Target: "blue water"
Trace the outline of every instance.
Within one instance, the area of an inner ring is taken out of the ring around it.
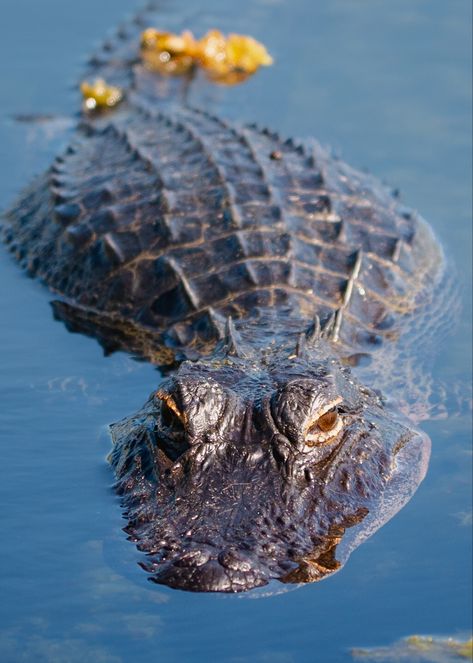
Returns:
[[[151,586],[135,562],[140,558],[121,530],[124,523],[112,489],[112,476],[105,459],[110,443],[106,425],[139,407],[160,378],[154,369],[120,354],[105,358],[95,341],[70,333],[52,319],[47,289],[26,277],[0,246],[0,486],[1,522],[0,565],[0,661],[5,662],[148,661],[297,662],[336,662],[349,660],[351,646],[384,645],[411,633],[453,634],[471,630],[471,425],[469,416],[425,425],[434,442],[429,476],[406,508],[354,554],[342,572],[319,584],[263,599],[196,595]],[[248,32],[264,41],[277,61],[242,87],[208,92],[204,101],[230,117],[267,124],[288,135],[313,135],[336,148],[353,165],[366,167],[402,190],[404,199],[428,219],[456,264],[464,287],[464,314],[453,337],[441,349],[434,369],[440,377],[470,376],[471,368],[471,63],[471,6],[469,0],[397,0],[394,4],[377,0],[241,0],[237,3],[179,0],[163,6],[163,26],[171,27],[183,20],[199,34],[214,24],[226,31]],[[80,74],[80,63],[94,45],[134,8],[131,0],[83,0],[78,4],[61,0],[1,0],[0,52],[0,207],[6,207],[18,190],[45,167],[66,139],[69,117],[79,104],[74,84]],[[12,113],[55,113],[55,121],[28,126],[11,121]]]

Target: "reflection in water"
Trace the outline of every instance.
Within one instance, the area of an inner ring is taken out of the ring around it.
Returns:
[[[59,663],[73,663],[86,660],[112,663],[130,660],[120,653],[120,647],[113,647],[113,654],[107,642],[110,638],[117,642],[130,638],[135,641],[148,642],[158,642],[164,626],[158,608],[169,599],[158,591],[138,589],[118,575],[104,563],[102,552],[102,541],[89,541],[75,552],[92,560],[94,567],[81,578],[80,603],[91,605],[91,610],[84,615],[78,610],[73,621],[65,622],[54,611],[46,617],[28,616],[0,632],[0,650],[3,661],[53,661]],[[116,609],[117,602],[122,606],[128,602],[132,606],[146,596],[155,609],[155,614],[145,611]],[[67,597],[69,602],[74,603],[76,597]]]

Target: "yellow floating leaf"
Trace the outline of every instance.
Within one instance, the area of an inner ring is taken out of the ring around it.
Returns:
[[[201,66],[208,72],[212,79],[228,83],[240,82],[257,71],[260,66],[269,66],[273,60],[263,45],[251,37],[237,34],[231,34],[227,37],[217,30],[211,30],[198,43],[198,59]]]
[[[179,35],[168,32],[160,31],[154,28],[149,28],[141,34],[141,51],[143,60],[146,66],[162,73],[173,74],[182,74],[187,72],[195,65],[200,66],[213,81],[224,83],[228,85],[240,83],[258,70],[260,66],[269,66],[273,61],[263,44],[246,35],[232,34],[226,37],[218,30],[211,30],[197,42],[191,32],[186,31]]]
[[[434,642],[432,637],[428,636],[413,635],[406,638],[406,641],[409,646],[419,651],[428,651],[432,649]]]
[[[98,78],[92,84],[86,81],[82,82],[80,87],[84,100],[84,106],[87,111],[91,111],[99,109],[115,107],[122,99],[124,95],[119,87],[109,85],[102,79]]]
[[[146,50],[150,49],[158,51],[168,51],[172,56],[177,55],[194,55],[196,44],[193,34],[189,31],[185,31],[180,35],[163,31],[159,31],[153,28],[149,28],[142,33],[141,38],[141,48]]]
[[[461,657],[469,660],[473,660],[473,638],[471,638],[465,642],[457,642],[449,643],[452,648],[454,649],[456,654]]]
[[[233,68],[237,68],[249,73],[253,73],[261,66],[268,66],[273,63],[273,59],[262,44],[251,37],[237,34],[230,34],[227,40],[227,57],[230,64]]]
[[[226,42],[224,35],[219,30],[211,30],[197,43],[197,57],[201,66],[214,72],[224,74],[228,72],[228,68]]]
[[[187,72],[194,66],[196,51],[196,41],[190,31],[184,31],[180,36],[169,32],[159,31],[153,28],[149,28],[141,34],[141,52],[143,61],[148,67],[161,73],[179,75]]]

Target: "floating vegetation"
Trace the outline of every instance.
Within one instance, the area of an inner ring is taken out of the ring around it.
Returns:
[[[250,36],[235,34],[225,35],[217,30],[211,30],[197,41],[191,31],[185,31],[179,34],[158,30],[150,27],[141,34],[140,45],[141,59],[148,68],[163,74],[174,75],[183,75],[197,68],[202,69],[210,80],[220,84],[233,85],[242,82],[254,74],[262,66],[270,66],[273,61],[265,46]],[[84,100],[83,106],[86,113],[115,107],[123,98],[123,91],[118,87],[109,85],[104,79],[98,78],[93,82],[83,81],[80,87]]]
[[[86,81],[82,82],[80,87],[84,100],[84,107],[86,111],[93,111],[106,108],[111,108],[117,105],[122,100],[123,96],[122,90],[118,87],[108,85],[103,79],[99,78],[92,83]]]
[[[432,636],[412,635],[396,642],[392,645],[384,647],[360,648],[352,649],[351,653],[354,659],[386,662],[405,661],[409,663],[419,662],[438,663],[449,663],[473,660],[473,638],[462,640],[449,637],[445,638]]]
[[[230,34],[226,36],[218,30],[211,30],[198,41],[190,31],[185,31],[180,35],[159,31],[153,28],[149,28],[142,33],[141,40],[141,48],[142,58],[147,66],[162,73],[178,75],[186,73],[194,67],[198,67],[205,71],[209,78],[216,82],[229,85],[241,82],[251,76],[262,66],[270,66],[274,61],[262,44],[248,35]]]
[[[144,63],[150,68],[164,74],[181,75],[187,72],[194,67],[197,55],[197,43],[190,31],[185,31],[180,35],[168,32],[159,31],[153,28],[149,28],[141,34],[141,53]]]

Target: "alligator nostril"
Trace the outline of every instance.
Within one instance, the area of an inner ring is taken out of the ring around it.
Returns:
[[[175,561],[174,560],[174,565],[180,567],[197,567],[201,566],[205,564],[209,561],[210,557],[209,553],[205,551],[198,549],[192,549],[185,552]]]
[[[309,468],[306,468],[304,471],[304,476],[306,480],[309,484],[315,481],[315,476],[313,470]]]
[[[218,559],[221,565],[233,571],[248,572],[252,569],[252,564],[244,554],[237,550],[232,548],[228,548],[219,554]]]

